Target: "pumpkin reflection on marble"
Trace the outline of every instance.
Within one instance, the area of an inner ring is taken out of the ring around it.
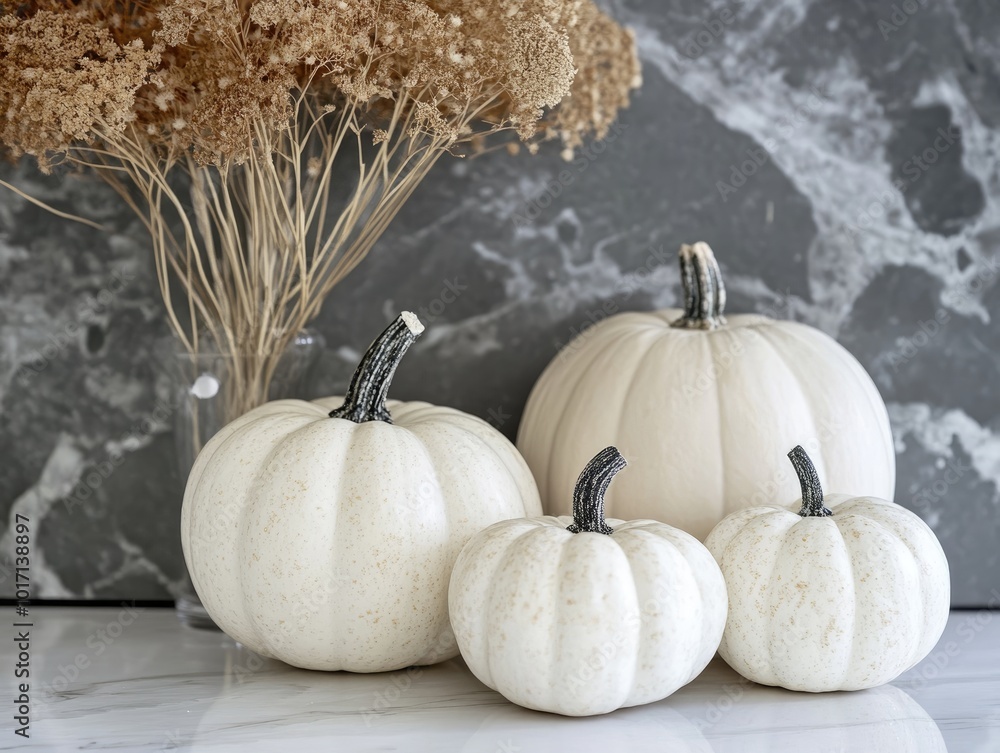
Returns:
[[[509,704],[498,706],[480,706],[475,709],[493,708],[464,743],[458,753],[547,753],[571,746],[576,752],[623,753],[718,753],[704,736],[696,723],[664,702],[648,708],[648,713],[628,713],[607,715],[588,723],[584,720],[543,715]]]
[[[855,693],[833,693],[819,695],[789,692],[778,688],[755,687],[730,706],[713,727],[713,753],[773,753],[777,750],[841,753],[949,753],[940,729],[921,705],[904,691],[892,685],[884,685]]]

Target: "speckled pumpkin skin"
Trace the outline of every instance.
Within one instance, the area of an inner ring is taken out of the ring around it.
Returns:
[[[375,672],[443,661],[459,653],[448,625],[447,588],[454,560],[470,537],[495,521],[541,513],[537,490],[527,467],[511,443],[482,420],[455,410],[417,402],[388,402],[394,423],[328,418],[328,412],[342,404],[342,397],[314,401],[281,400],[267,404],[230,423],[200,452],[189,479],[182,509],[182,543],[189,572],[208,613],[227,634],[260,654],[310,669]]]
[[[707,549],[690,535],[649,519],[629,522],[608,519],[614,534],[566,531],[573,518],[545,517],[499,522],[474,537],[463,550],[453,571],[449,599],[453,627],[465,662],[480,681],[523,707],[573,716],[593,715],[660,700],[697,677],[714,655],[726,621],[725,581]]]
[[[771,506],[750,508],[730,515],[713,530],[705,543],[723,570],[729,593],[729,618],[718,653],[740,674],[758,683],[811,692],[864,689],[889,682],[924,658],[940,638],[948,616],[950,595],[949,568],[943,550],[930,528],[915,514],[887,500],[831,494],[822,499],[833,514],[828,517],[800,517],[801,500],[789,507]]]

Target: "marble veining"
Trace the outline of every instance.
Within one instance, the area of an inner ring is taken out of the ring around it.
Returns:
[[[759,686],[742,679],[717,658],[693,683],[661,702],[588,718],[572,718],[521,709],[479,683],[458,658],[436,666],[369,675],[311,672],[258,657],[221,634],[181,628],[170,609],[117,608],[32,608],[30,740],[22,740],[5,729],[2,750],[237,751],[366,751],[530,753],[559,749],[590,753],[640,752],[705,753],[832,751],[995,753],[1000,741],[1000,611],[953,611],[944,635],[928,658],[891,684],[863,691],[813,694]],[[0,661],[9,668],[15,660],[12,641],[2,643]],[[13,697],[10,672],[3,674],[4,697]]]
[[[416,311],[428,328],[394,381],[393,397],[447,404],[480,415],[512,437],[530,387],[561,344],[607,312],[677,305],[680,286],[674,254],[681,243],[705,239],[715,249],[726,275],[730,312],[753,311],[806,322],[835,336],[870,371],[889,407],[897,453],[897,501],[923,516],[941,539],[952,568],[954,605],[1000,605],[1000,357],[1000,286],[1000,14],[992,4],[974,1],[826,3],[809,0],[607,0],[607,8],[638,35],[645,84],[609,138],[565,164],[554,145],[536,156],[493,154],[474,160],[443,159],[403,210],[372,254],[331,297],[315,324],[330,345],[311,377],[309,397],[342,392],[369,337],[404,307]],[[110,190],[92,181],[42,177],[26,163],[0,168],[0,175],[59,207],[104,223],[106,234],[54,218],[10,193],[0,195],[0,491],[0,552],[11,551],[6,522],[16,510],[38,522],[33,575],[39,597],[170,598],[182,576],[178,529],[180,488],[164,404],[169,383],[152,356],[152,342],[167,331],[144,231]],[[92,476],[119,449],[127,460],[107,478]],[[4,567],[0,594],[13,593]]]

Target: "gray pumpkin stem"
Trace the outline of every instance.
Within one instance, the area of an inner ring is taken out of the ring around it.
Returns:
[[[787,453],[800,483],[802,495],[802,505],[798,513],[801,517],[825,517],[833,515],[832,511],[823,505],[824,496],[821,484],[815,467],[805,450],[801,446],[797,446]]]
[[[408,349],[424,330],[424,326],[412,312],[403,311],[371,345],[360,362],[353,376],[343,404],[329,413],[330,418],[343,418],[359,423],[376,420],[392,424],[391,416],[385,405],[388,390],[398,364]]]
[[[726,293],[719,266],[710,247],[704,242],[698,242],[692,245],[683,244],[679,250],[680,270],[684,301],[684,314],[672,323],[671,327],[710,330],[725,324],[724,310],[726,301]]]
[[[614,476],[628,465],[626,461],[615,446],[609,446],[598,453],[587,465],[581,473],[574,489],[573,506],[574,523],[566,528],[572,533],[587,532],[594,532],[611,535],[614,531],[604,520],[604,496]]]

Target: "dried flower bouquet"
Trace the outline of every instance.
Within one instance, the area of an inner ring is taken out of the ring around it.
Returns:
[[[559,138],[570,152],[589,134],[601,139],[640,78],[632,36],[586,0],[149,0],[0,0],[0,142],[14,158],[32,154],[45,171],[56,165],[93,169],[116,189],[149,229],[163,298],[172,328],[191,354],[204,347],[205,332],[216,346],[239,356],[233,375],[234,416],[264,401],[277,361],[294,335],[316,315],[330,290],[359,263],[441,154],[475,152],[489,135],[512,129],[533,150],[542,139]],[[347,187],[334,167],[348,160],[357,178]],[[176,285],[187,305],[174,306]]]

